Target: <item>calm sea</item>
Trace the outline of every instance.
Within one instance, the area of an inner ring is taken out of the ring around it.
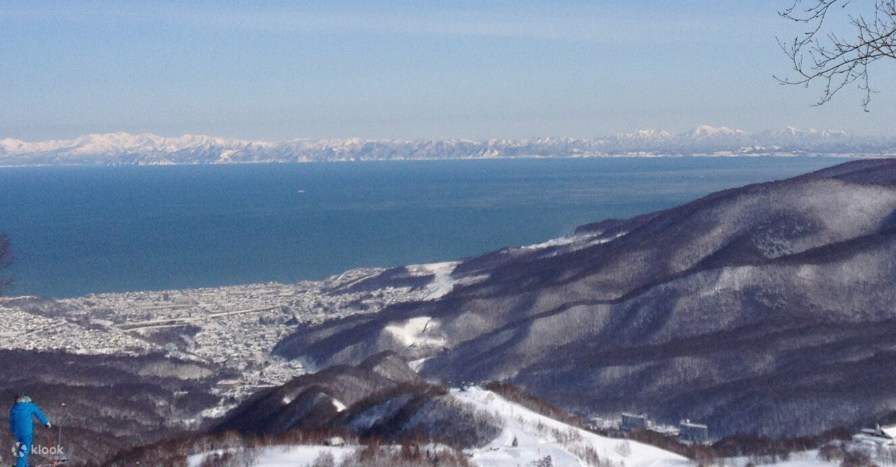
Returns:
[[[822,158],[616,158],[612,159],[392,162],[231,166],[0,168],[0,230],[10,235],[17,261],[6,273],[16,280],[11,293],[63,297],[95,292],[179,288],[320,278],[359,266],[390,266],[461,258],[506,246],[534,243],[570,232],[578,225],[611,217],[624,217],[674,206],[720,189],[795,175],[835,164],[842,160]]]

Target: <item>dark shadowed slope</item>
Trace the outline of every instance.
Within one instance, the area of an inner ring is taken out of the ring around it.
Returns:
[[[299,377],[282,386],[261,391],[232,411],[215,427],[214,431],[236,431],[245,435],[274,436],[297,430],[347,434],[363,438],[371,437],[392,442],[413,438],[430,439],[460,447],[479,446],[491,440],[500,432],[498,421],[489,416],[459,402],[450,396],[445,388],[424,383],[402,360],[388,352],[372,356],[357,366],[337,365],[315,374]]]
[[[503,250],[458,264],[448,277],[431,277],[444,290],[429,301],[393,307],[380,314],[357,317],[302,330],[279,344],[279,354],[325,364],[357,362],[374,353],[390,349],[421,366],[423,374],[448,381],[507,379],[563,406],[594,414],[640,409],[672,422],[684,416],[709,422],[717,433],[809,434],[835,426],[859,423],[888,413],[896,400],[896,373],[890,363],[896,351],[896,252],[896,159],[852,162],[797,178],[722,191],[676,208],[626,220],[612,220],[581,227],[574,236],[530,247]],[[446,279],[454,288],[444,294]]]
[[[332,419],[347,408],[372,395],[407,385],[423,384],[418,375],[408,368],[404,362],[390,353],[382,353],[371,357],[358,366],[338,365],[314,374],[298,377],[284,385],[260,391],[228,414],[216,427],[217,431],[237,431],[248,434],[276,435],[295,429],[319,429],[333,426]]]
[[[196,429],[202,412],[215,406],[219,399],[212,391],[217,382],[232,375],[207,365],[158,355],[128,356],[90,355],[3,349],[0,353],[0,394],[4,403],[0,422],[6,431],[8,403],[19,393],[27,393],[39,405],[54,426],[53,431],[36,426],[34,443],[40,446],[56,446],[60,441],[71,465],[82,465],[90,461],[97,462],[122,449],[148,443]],[[3,448],[0,458],[11,466],[13,460],[8,450]],[[32,459],[34,466],[43,462],[39,451]]]

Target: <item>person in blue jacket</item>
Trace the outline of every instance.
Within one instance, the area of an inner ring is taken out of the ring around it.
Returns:
[[[10,410],[9,415],[10,431],[17,441],[16,448],[16,467],[28,467],[28,459],[32,447],[33,439],[33,418],[37,418],[39,422],[48,428],[52,427],[50,423],[37,405],[26,395],[17,395],[15,403]]]

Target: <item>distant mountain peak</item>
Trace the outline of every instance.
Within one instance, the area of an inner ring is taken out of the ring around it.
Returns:
[[[691,131],[689,135],[695,138],[708,138],[732,136],[743,136],[748,133],[744,130],[726,127],[727,126],[715,127],[707,124],[703,124]]]
[[[616,134],[618,138],[647,140],[655,140],[668,139],[674,137],[671,132],[661,129],[643,129],[633,132]]]
[[[821,130],[813,128],[803,129],[791,126],[785,128],[780,130],[775,130],[764,132],[767,135],[782,137],[804,137],[827,138],[839,138],[848,137],[849,135],[846,131],[842,130],[824,129]]]

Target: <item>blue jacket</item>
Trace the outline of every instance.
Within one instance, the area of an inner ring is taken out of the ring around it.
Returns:
[[[10,431],[16,438],[26,438],[31,436],[33,432],[33,417],[36,417],[44,426],[49,424],[47,419],[38,406],[29,400],[24,401],[20,401],[14,404],[10,410],[9,415]]]

